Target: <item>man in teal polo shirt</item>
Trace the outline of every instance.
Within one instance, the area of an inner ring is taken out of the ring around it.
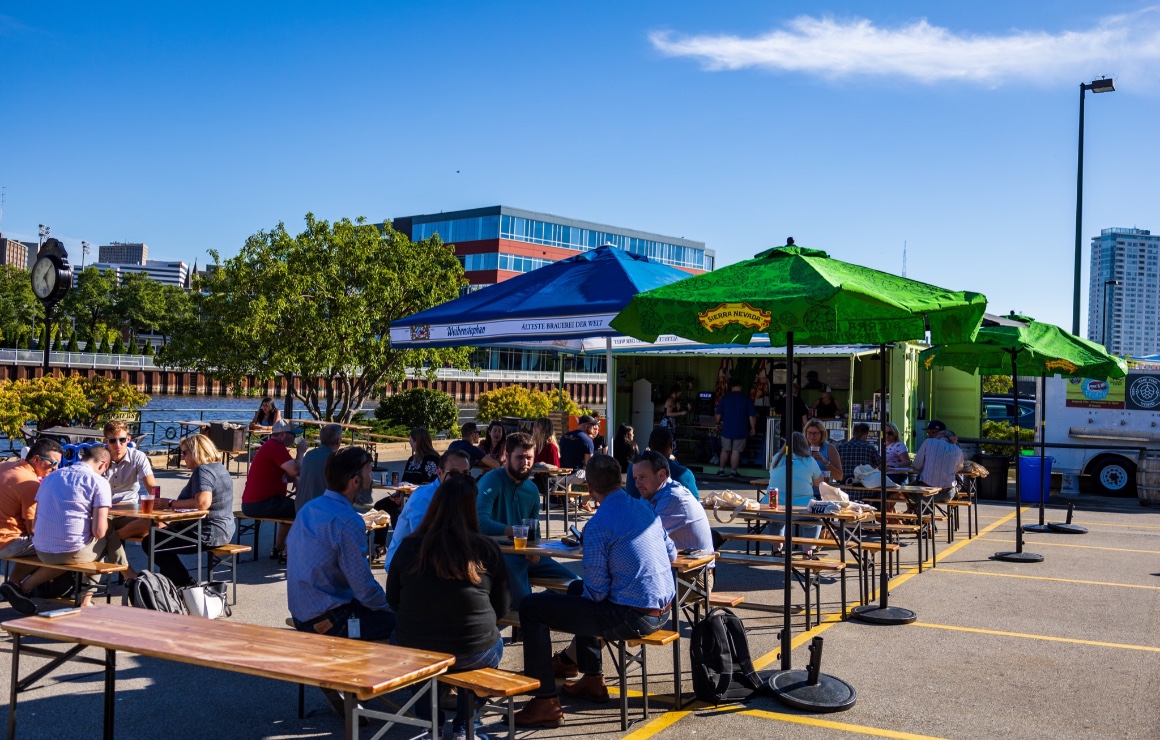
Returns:
[[[536,519],[536,537],[539,537],[540,492],[530,478],[535,454],[534,441],[530,435],[523,433],[508,434],[506,442],[507,461],[503,467],[488,473],[480,478],[477,504],[480,532],[490,536],[512,536],[512,525],[522,525],[525,519]],[[513,609],[518,609],[519,602],[531,592],[529,578],[561,578],[576,581],[577,575],[551,558],[534,556],[504,555],[509,574]]]

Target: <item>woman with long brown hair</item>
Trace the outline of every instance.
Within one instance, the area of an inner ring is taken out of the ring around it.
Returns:
[[[494,467],[500,467],[505,462],[506,454],[505,444],[506,436],[503,424],[498,420],[491,420],[483,437],[478,446],[486,455],[499,464]]]
[[[416,427],[410,430],[409,439],[412,454],[406,462],[402,476],[402,481],[416,485],[423,485],[435,481],[438,471],[439,455],[434,448],[429,431],[424,427]]]
[[[386,592],[388,603],[399,619],[392,640],[400,646],[449,653],[457,657],[451,673],[499,665],[504,645],[495,622],[507,614],[511,601],[507,569],[496,541],[480,533],[476,506],[477,484],[469,475],[451,475],[438,487],[420,527],[403,541],[389,565]],[[464,732],[468,710],[466,695],[461,693],[452,729],[458,737]],[[420,700],[415,709],[421,713],[428,703]]]

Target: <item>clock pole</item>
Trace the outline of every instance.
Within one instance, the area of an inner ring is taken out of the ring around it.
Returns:
[[[51,325],[56,307],[72,286],[73,276],[64,245],[57,239],[51,238],[41,244],[36,261],[31,272],[32,288],[35,295],[42,302],[45,312],[45,326],[43,348],[43,376],[47,377],[50,371]]]
[[[48,377],[50,370],[50,363],[49,352],[51,345],[51,328],[55,305],[54,303],[45,303],[45,332],[44,330],[45,343],[43,349],[43,377]]]

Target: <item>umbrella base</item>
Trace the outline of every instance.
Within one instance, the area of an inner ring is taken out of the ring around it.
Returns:
[[[1032,563],[1043,562],[1044,559],[1042,555],[1028,552],[1017,552],[1011,551],[1009,552],[998,552],[993,555],[992,559],[1009,562]]]
[[[1028,524],[1022,526],[1023,532],[1046,533],[1051,532],[1049,524]]]
[[[851,618],[857,621],[881,625],[901,625],[913,623],[917,618],[917,614],[909,609],[893,606],[882,607],[876,604],[869,604],[854,608],[851,612]]]
[[[1086,534],[1089,530],[1086,528],[1081,526],[1068,523],[1048,523],[1047,526],[1050,532],[1054,533],[1073,534]]]
[[[809,685],[807,670],[776,671],[767,681],[768,688],[779,701],[790,707],[804,711],[824,713],[844,711],[851,709],[857,701],[857,692],[850,684],[836,677],[823,673],[818,675],[818,683]]]

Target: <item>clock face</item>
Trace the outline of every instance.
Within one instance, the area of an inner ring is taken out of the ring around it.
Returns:
[[[42,257],[34,264],[31,276],[32,290],[39,299],[44,299],[51,295],[56,287],[57,279],[57,270],[54,261],[46,257]]]

